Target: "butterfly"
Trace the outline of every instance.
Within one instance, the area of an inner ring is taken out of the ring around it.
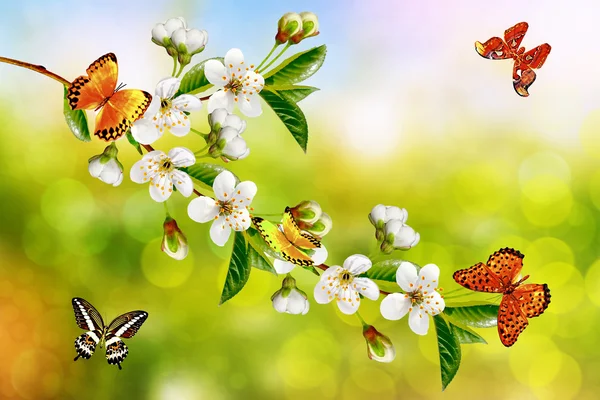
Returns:
[[[456,271],[453,276],[454,280],[465,288],[480,292],[503,293],[502,299],[500,303],[497,321],[498,330],[501,342],[508,348],[516,342],[518,337],[528,325],[528,318],[536,317],[542,314],[550,302],[550,291],[547,284],[522,284],[530,275],[519,279],[524,255],[517,250],[505,248],[497,251],[489,257],[487,264],[479,263],[469,268]]]
[[[153,97],[145,91],[134,89],[120,90],[124,85],[117,86],[118,70],[117,57],[112,53],[107,53],[92,63],[86,70],[87,75],[78,76],[67,89],[67,99],[71,109],[100,110],[96,116],[95,135],[107,142],[118,139],[126,133],[135,121],[143,116]]]
[[[302,232],[299,228],[293,216],[290,208],[286,207],[283,217],[282,226],[283,224],[283,231],[279,229],[276,225],[259,217],[252,217],[253,222],[261,236],[269,246],[286,260],[294,264],[304,266],[309,266],[313,264],[311,257],[299,249],[313,249],[321,247],[320,241],[308,233]]]
[[[76,361],[80,357],[87,359],[91,358],[98,344],[101,348],[105,342],[106,348],[106,357],[109,364],[117,364],[118,368],[121,369],[121,364],[128,354],[128,348],[120,338],[130,338],[134,336],[148,317],[148,313],[144,311],[134,311],[123,314],[117,317],[106,327],[99,312],[88,302],[81,298],[73,298],[72,303],[77,323],[80,328],[88,331],[75,339],[75,348],[78,354],[73,361]]]
[[[521,96],[525,97],[529,96],[528,89],[536,79],[536,75],[533,69],[541,68],[551,50],[551,46],[546,43],[536,47],[526,53],[524,47],[519,47],[528,29],[528,24],[525,22],[521,22],[506,30],[504,34],[504,40],[498,37],[493,37],[484,43],[475,42],[475,48],[478,54],[485,58],[494,59],[508,59],[512,58],[514,60],[513,73],[513,85],[516,92]]]

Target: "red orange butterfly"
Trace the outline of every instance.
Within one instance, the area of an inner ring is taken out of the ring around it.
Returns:
[[[541,315],[550,303],[550,290],[546,284],[521,284],[530,276],[528,275],[519,280],[524,255],[517,250],[505,248],[497,251],[489,257],[487,264],[479,263],[469,268],[456,271],[453,276],[454,280],[464,287],[475,291],[497,293],[503,294],[498,313],[498,330],[501,342],[508,347],[513,345],[520,334],[528,325],[528,319]]]
[[[533,69],[541,68],[551,50],[551,46],[546,43],[526,52],[520,45],[528,29],[528,24],[525,22],[521,22],[506,30],[504,34],[504,40],[498,37],[493,37],[484,43],[475,42],[475,47],[478,54],[485,58],[494,59],[508,59],[512,58],[514,60],[513,73],[513,85],[517,93],[521,96],[525,97],[529,96],[528,89],[536,79],[536,75]]]
[[[86,70],[87,75],[78,76],[67,89],[67,98],[71,109],[101,110],[97,114],[94,134],[105,141],[113,141],[124,135],[135,121],[143,116],[151,101],[152,97],[148,92],[135,89],[119,90],[122,86],[117,87],[118,71],[118,66],[115,54],[109,52],[92,63]]]

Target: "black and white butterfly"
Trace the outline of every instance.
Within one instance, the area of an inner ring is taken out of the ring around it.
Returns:
[[[78,354],[73,361],[76,361],[80,357],[87,359],[91,358],[98,344],[101,348],[106,344],[106,357],[109,364],[115,364],[121,369],[121,364],[128,354],[128,348],[120,338],[130,338],[134,336],[148,317],[148,313],[140,310],[129,312],[116,317],[108,326],[105,326],[102,317],[95,307],[85,300],[81,298],[73,298],[72,303],[75,314],[77,324],[82,329],[88,331],[75,339],[75,348]]]

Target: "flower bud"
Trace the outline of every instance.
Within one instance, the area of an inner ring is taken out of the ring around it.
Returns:
[[[309,226],[313,224],[321,217],[322,211],[321,206],[315,201],[312,200],[308,201],[303,201],[291,209],[292,214],[297,222],[303,222]]]
[[[233,161],[245,158],[249,155],[250,151],[244,139],[240,136],[238,131],[232,127],[225,127],[220,130],[217,136],[216,143],[209,148],[209,154],[215,158],[221,156]]]
[[[376,361],[386,363],[392,362],[395,358],[396,354],[395,349],[390,339],[376,330],[372,325],[363,325],[363,335],[367,344],[367,353],[369,358]]]
[[[274,309],[280,313],[297,314],[305,315],[309,310],[309,302],[306,293],[296,287],[296,281],[290,274],[282,281],[282,288],[273,294],[271,298]]]
[[[306,229],[308,232],[320,239],[324,237],[332,228],[332,220],[330,216],[326,213],[322,213],[321,216],[310,228]]]
[[[406,209],[393,206],[385,206],[382,204],[377,204],[372,210],[368,217],[373,226],[376,228],[376,237],[378,241],[382,241],[384,238],[384,225],[391,220],[395,219],[405,223],[408,217],[408,213]]]
[[[302,19],[302,30],[297,33],[290,38],[290,43],[297,44],[307,38],[315,36],[319,34],[319,28],[318,17],[314,13],[310,12],[301,12],[300,16]]]
[[[170,56],[175,56],[177,52],[171,41],[171,34],[178,29],[182,28],[186,28],[186,23],[182,16],[177,18],[172,18],[168,20],[164,23],[160,23],[156,24],[152,31],[152,41],[156,44],[160,46],[165,47],[167,51]]]
[[[296,13],[290,12],[283,15],[278,22],[278,31],[275,37],[276,42],[278,45],[286,42],[293,36],[301,32],[302,28],[303,21],[301,16]]]
[[[107,146],[102,154],[91,157],[88,161],[88,169],[91,176],[100,180],[105,183],[115,186],[119,186],[123,180],[123,167],[117,158],[118,150],[114,142]]]
[[[394,250],[407,250],[417,245],[420,239],[420,235],[415,232],[413,228],[405,224],[400,220],[392,220],[386,223],[384,228],[385,238],[381,245],[381,251],[389,255]]]
[[[224,108],[214,109],[214,111],[208,115],[208,120],[211,127],[211,133],[218,134],[221,129],[227,127],[232,127],[237,130],[239,134],[243,133],[246,127],[246,122],[242,119],[236,115],[230,113]]]
[[[164,229],[164,234],[161,247],[161,250],[171,257],[176,260],[182,260],[187,257],[189,249],[186,236],[184,234],[179,228],[175,219],[174,219],[167,215],[163,225]]]
[[[208,40],[208,34],[205,30],[178,28],[171,36],[171,41],[177,50],[179,63],[184,66],[190,63],[191,57],[195,54],[199,53],[204,50],[205,47]]]

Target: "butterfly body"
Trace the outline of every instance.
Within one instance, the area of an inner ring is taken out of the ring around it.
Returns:
[[[524,47],[519,47],[528,29],[528,24],[524,21],[506,30],[504,34],[504,40],[498,37],[494,37],[483,43],[479,42],[475,42],[475,48],[478,54],[485,58],[496,60],[501,59],[513,59],[514,63],[513,70],[513,85],[516,92],[521,96],[525,97],[529,96],[528,89],[536,79],[536,75],[533,69],[538,69],[542,67],[546,60],[551,50],[551,46],[546,43],[536,47],[527,52]]]
[[[72,303],[77,323],[79,327],[87,331],[75,339],[75,348],[78,355],[74,358],[75,362],[78,358],[90,359],[97,347],[101,348],[106,347],[106,357],[109,364],[117,365],[121,369],[121,364],[128,354],[128,348],[120,338],[130,338],[134,336],[148,317],[148,313],[140,310],[126,313],[119,316],[106,326],[105,325],[98,311],[88,302],[81,298],[73,298]]]
[[[112,53],[108,53],[92,63],[86,71],[87,75],[82,75],[75,79],[67,89],[67,99],[72,110],[83,109],[98,111],[94,134],[105,141],[116,140],[125,134],[136,120],[142,117],[150,104],[152,97],[149,93],[135,89],[120,90],[124,85],[117,86],[118,72],[118,66],[116,56]]]
[[[309,266],[313,264],[312,259],[304,252],[299,249],[313,249],[321,247],[320,241],[311,235],[300,230],[293,216],[289,207],[286,207],[282,224],[284,229],[280,229],[270,222],[258,217],[253,217],[252,220],[259,233],[272,250],[280,254],[285,260],[297,265],[305,266]]]
[[[487,263],[479,263],[469,268],[456,271],[453,276],[454,280],[463,287],[476,291],[491,293],[502,293],[502,299],[499,307],[498,322],[498,330],[501,341],[506,347],[512,346],[529,323],[527,319],[541,315],[550,303],[550,290],[546,284],[522,284],[530,275],[519,279],[522,268],[523,254],[516,250],[504,247],[490,256]]]

